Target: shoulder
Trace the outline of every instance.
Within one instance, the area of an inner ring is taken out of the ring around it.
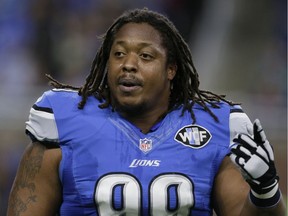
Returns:
[[[219,124],[225,126],[229,125],[229,120],[231,113],[239,109],[240,112],[241,107],[232,106],[229,104],[223,101],[218,101],[220,102],[215,102],[211,104],[206,102],[205,105],[195,104],[193,107],[193,111],[197,120],[200,119],[204,119],[205,121],[209,121],[210,123],[211,124],[219,126]],[[215,119],[212,115],[214,115],[218,120],[217,122]]]
[[[236,131],[241,131],[241,127],[243,132],[247,132],[247,130],[248,128],[250,133],[250,126],[252,126],[252,124],[248,116],[244,110],[243,109],[241,105],[231,105],[225,102],[220,102],[216,104],[217,106],[218,107],[213,107],[211,104],[207,105],[209,109],[219,117],[223,117],[223,115],[224,115],[228,116],[230,129],[232,128],[238,130]],[[243,131],[243,128],[245,128],[245,131]]]
[[[45,109],[49,107],[54,114],[60,112],[62,116],[62,114],[66,114],[71,110],[78,110],[78,105],[81,101],[83,96],[79,95],[78,91],[66,89],[53,89],[45,92],[38,98],[33,107],[38,107],[39,109],[43,108]],[[101,102],[91,95],[90,97],[88,97],[85,105],[85,109],[89,109],[89,107],[94,106],[92,107],[98,106]]]
[[[220,107],[218,108],[212,108],[211,110],[216,113],[218,112],[223,118],[223,113],[226,113],[226,116],[228,116],[228,122],[230,133],[230,142],[231,144],[233,139],[238,133],[243,133],[251,135],[253,134],[253,125],[250,119],[244,110],[241,105],[231,105],[225,102],[220,102],[216,104]],[[219,119],[219,114],[218,117]]]
[[[83,112],[87,112],[92,113],[89,110],[95,111],[95,108],[100,102],[93,97],[88,98],[88,100],[84,110],[79,110],[78,103],[83,99],[79,96],[77,91],[66,90],[60,89],[55,89],[44,92],[37,100],[33,105],[30,110],[29,118],[26,124],[26,132],[31,138],[34,141],[53,143],[58,143],[60,138],[59,131],[62,128],[61,132],[65,126],[70,125],[75,123],[76,119],[81,118]]]
[[[40,141],[38,142],[57,144],[59,140],[58,132],[55,119],[54,110],[55,106],[52,105],[57,101],[63,101],[63,94],[60,94],[58,91],[50,90],[43,93],[37,100],[33,105],[30,110],[28,121],[26,121],[26,134],[29,135],[32,141]]]
[[[39,97],[35,104],[39,105],[40,106],[51,106],[51,103],[66,103],[67,101],[80,100],[80,96],[79,96],[77,91],[62,89],[53,89],[43,93],[42,96]]]
[[[253,132],[253,126],[248,116],[240,105],[231,105],[225,102],[220,101],[214,104],[216,106],[214,106],[210,104],[206,104],[207,106],[211,111],[218,119],[220,123],[221,124],[217,124],[207,111],[201,106],[197,104],[194,107],[194,111],[196,111],[196,119],[201,118],[205,120],[206,121],[210,121],[210,124],[220,126],[226,127],[228,126],[230,133],[230,143],[231,145],[233,139],[237,134],[241,133],[250,134],[250,136]]]

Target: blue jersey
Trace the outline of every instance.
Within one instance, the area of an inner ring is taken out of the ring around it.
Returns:
[[[26,123],[26,131],[32,138],[50,145],[59,145],[62,152],[62,159],[60,164],[59,173],[63,188],[63,202],[59,211],[62,216],[83,215],[158,215],[189,215],[198,216],[212,215],[211,196],[214,178],[224,157],[228,154],[232,135],[240,131],[246,131],[251,129],[250,120],[240,107],[232,107],[225,103],[219,103],[220,109],[211,108],[213,112],[218,118],[218,123],[201,107],[196,104],[193,109],[197,120],[193,125],[190,113],[186,112],[181,117],[181,109],[172,111],[162,120],[153,127],[149,133],[144,134],[136,127],[110,108],[102,109],[98,107],[100,101],[90,96],[83,110],[79,110],[77,106],[81,99],[77,92],[60,90],[52,90],[44,93],[31,108],[29,119]]]

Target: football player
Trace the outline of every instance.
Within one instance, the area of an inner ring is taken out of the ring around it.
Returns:
[[[189,48],[174,26],[165,16],[147,9],[138,9],[126,12],[117,19],[106,32],[102,44],[93,62],[90,73],[82,87],[78,88],[63,84],[48,76],[55,88],[44,93],[31,108],[29,119],[26,124],[26,132],[32,140],[22,158],[9,199],[8,216],[21,215],[52,215],[59,214],[63,216],[82,215],[188,215],[199,216],[212,215],[214,211],[221,216],[242,215],[285,215],[285,208],[278,184],[279,180],[274,162],[273,150],[266,137],[259,120],[252,124],[239,105],[226,100],[223,96],[199,89],[198,74],[193,64]]]

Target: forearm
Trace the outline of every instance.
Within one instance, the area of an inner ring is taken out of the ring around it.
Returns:
[[[283,200],[282,197],[278,203],[272,207],[262,208],[260,208],[256,206],[252,203],[249,195],[248,195],[242,210],[240,216],[253,216],[257,215],[266,216],[276,216],[274,215],[281,216],[286,216],[286,208]]]

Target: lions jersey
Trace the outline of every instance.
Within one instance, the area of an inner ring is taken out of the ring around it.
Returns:
[[[219,122],[215,121],[202,107],[196,104],[193,109],[197,120],[193,125],[190,113],[186,112],[181,117],[181,108],[173,111],[168,114],[158,123],[152,127],[149,133],[143,134],[140,129],[109,108],[101,109],[97,106],[101,103],[94,97],[89,97],[83,110],[78,110],[78,103],[82,100],[77,92],[55,89],[44,93],[31,108],[29,119],[26,123],[26,131],[32,139],[50,145],[58,145],[62,152],[62,158],[59,169],[59,174],[63,189],[63,202],[59,211],[61,216],[98,215],[108,216],[113,215],[152,215],[156,216],[179,215],[188,215],[199,216],[212,215],[213,210],[211,198],[213,183],[223,158],[229,153],[229,146],[233,137],[239,132],[251,133],[252,125],[249,119],[239,106],[230,106],[224,102],[219,103],[220,108],[216,109],[211,107],[212,112],[218,117]]]

